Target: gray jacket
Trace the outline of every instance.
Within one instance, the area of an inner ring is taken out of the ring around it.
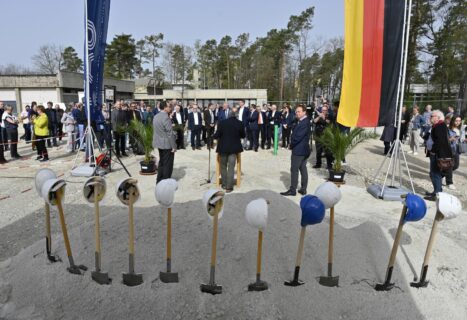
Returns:
[[[169,116],[166,112],[160,112],[153,118],[153,129],[154,127],[153,136],[153,147],[159,149],[176,149],[176,142],[174,133],[172,129],[172,122]]]

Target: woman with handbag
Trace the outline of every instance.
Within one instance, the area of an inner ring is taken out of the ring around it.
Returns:
[[[453,116],[450,122],[449,127],[449,140],[451,148],[453,154],[453,158],[454,162],[452,171],[449,172],[446,176],[446,184],[449,189],[454,190],[456,189],[453,182],[453,173],[459,166],[459,161],[461,141],[461,116]]]
[[[449,134],[447,125],[445,123],[444,114],[439,110],[432,111],[431,118],[432,128],[430,136],[427,142],[427,155],[430,159],[430,176],[433,186],[433,192],[427,193],[426,200],[432,201],[436,201],[436,194],[443,191],[442,188],[442,180],[443,176],[447,176],[453,167],[453,156],[449,140]]]

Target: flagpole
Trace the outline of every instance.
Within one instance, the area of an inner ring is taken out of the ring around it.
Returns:
[[[88,27],[88,15],[87,4],[88,0],[84,0],[85,8],[85,52],[86,74],[85,87],[86,93],[86,100],[87,120],[87,124],[89,128],[91,124],[90,109],[90,99],[89,95],[90,91],[89,80],[89,58]]]
[[[400,126],[400,122],[399,117],[400,110],[398,113],[398,107],[400,95],[401,82],[402,82],[403,75],[404,55],[402,50],[404,50],[405,46],[405,32],[407,28],[407,0],[404,1],[404,6],[405,10],[404,11],[403,28],[403,32],[401,44],[401,48],[400,67],[399,74],[397,91],[396,100],[396,108],[394,121],[394,125],[396,128]]]

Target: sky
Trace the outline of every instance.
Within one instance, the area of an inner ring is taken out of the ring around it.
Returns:
[[[219,40],[225,35],[230,35],[234,40],[240,33],[250,33],[250,40],[267,35],[268,30],[285,28],[290,16],[299,14],[310,6],[315,6],[315,13],[311,38],[321,37],[327,39],[344,35],[344,0],[239,0],[229,1],[199,0],[195,1],[181,0],[166,0],[162,1],[152,0],[111,0],[110,18],[107,40],[108,44],[116,34],[132,34],[137,41],[147,35],[163,32],[165,41],[189,45],[193,45],[198,38],[203,42],[209,39]],[[84,0],[18,0],[12,1],[0,0],[0,65],[15,64],[33,68],[31,58],[38,50],[41,45],[48,44],[74,47],[82,58],[83,36]]]

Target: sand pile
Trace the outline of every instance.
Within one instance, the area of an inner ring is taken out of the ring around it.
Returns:
[[[158,278],[159,271],[165,271],[165,229],[166,214],[160,206],[149,208],[135,207],[136,272],[144,274],[144,283],[137,287],[127,287],[121,283],[121,273],[128,271],[127,208],[123,206],[106,206],[101,210],[112,213],[103,216],[101,223],[102,267],[114,279],[111,285],[101,286],[91,280],[90,271],[94,269],[94,227],[92,221],[93,208],[85,205],[64,205],[68,216],[80,216],[87,222],[69,230],[75,261],[87,265],[91,269],[82,276],[71,275],[66,270],[67,262],[61,234],[53,234],[54,253],[60,255],[65,262],[50,264],[45,257],[45,240],[40,240],[22,251],[16,256],[0,263],[0,319],[426,319],[462,319],[467,312],[465,296],[467,282],[457,277],[462,270],[430,270],[429,277],[434,283],[424,291],[408,287],[412,274],[405,262],[396,265],[393,279],[399,287],[389,292],[376,292],[371,286],[383,280],[392,243],[388,231],[373,222],[365,222],[352,228],[345,228],[337,224],[335,228],[334,274],[340,276],[340,288],[320,287],[316,278],[326,272],[327,256],[328,220],[308,228],[300,278],[306,282],[304,286],[293,288],[284,286],[283,282],[292,278],[298,242],[300,211],[295,203],[270,191],[254,191],[244,194],[238,193],[226,195],[224,215],[220,221],[216,281],[224,287],[223,294],[215,296],[199,292],[199,284],[208,282],[211,238],[212,232],[210,220],[204,212],[200,200],[174,204],[173,212],[173,271],[179,272],[180,284],[162,284]],[[247,292],[247,285],[255,279],[257,231],[248,226],[244,217],[244,210],[248,202],[261,196],[270,201],[268,226],[264,237],[262,278],[269,283],[270,289],[263,292]],[[412,260],[418,272],[424,252],[417,249]],[[398,262],[404,259],[399,251]],[[410,244],[406,242],[406,249],[410,252]],[[339,209],[335,220],[339,223]]]

